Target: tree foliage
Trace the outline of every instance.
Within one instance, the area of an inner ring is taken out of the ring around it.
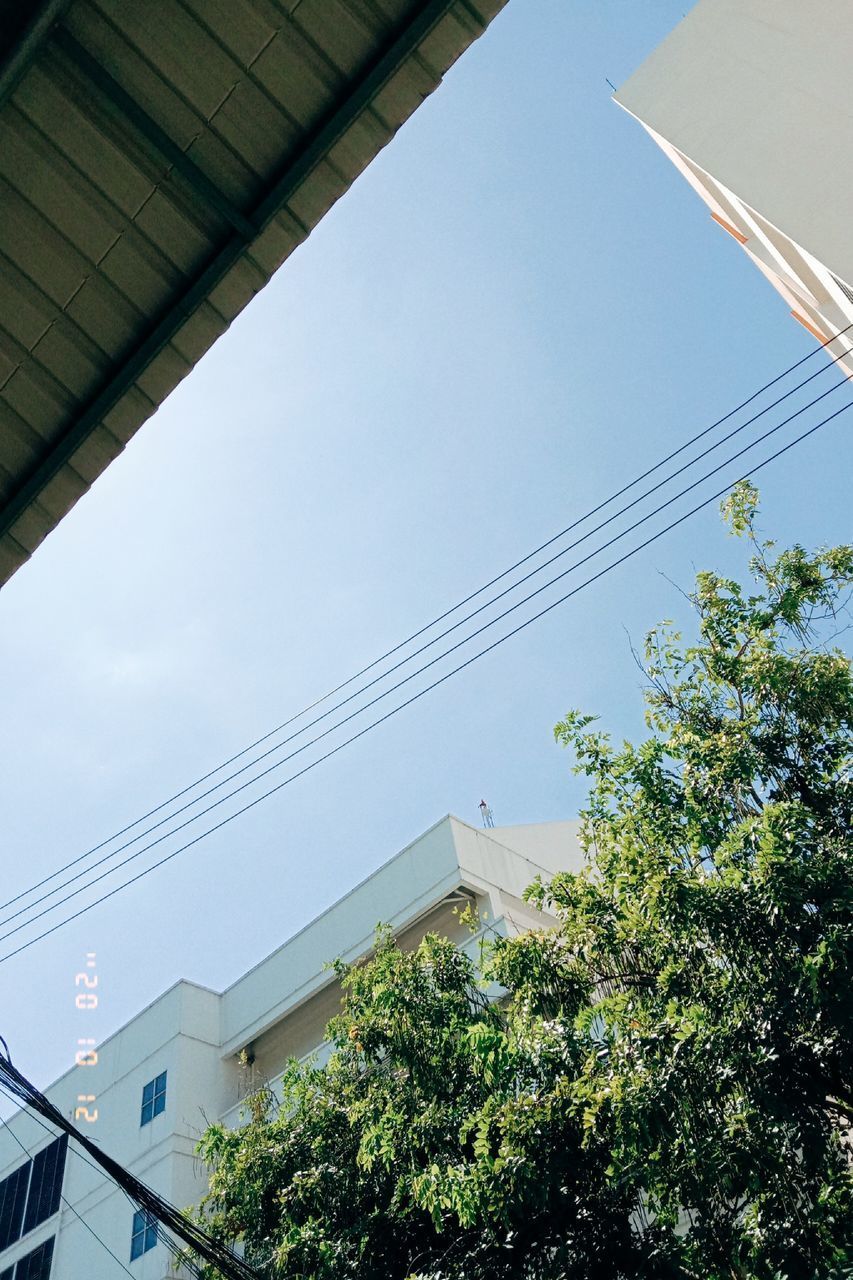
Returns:
[[[853,548],[777,551],[755,535],[756,494],[743,484],[724,506],[731,528],[751,541],[751,587],[712,573],[700,573],[693,596],[699,635],[689,646],[667,625],[650,632],[645,651],[648,738],[616,746],[589,717],[571,712],[555,729],[591,785],[583,820],[587,867],[531,887],[530,897],[559,921],[556,927],[492,941],[475,962],[446,940],[431,935],[410,953],[382,933],[370,961],[340,970],[345,1002],[329,1031],[335,1049],[327,1066],[290,1064],[279,1103],[267,1092],[252,1099],[250,1123],[236,1132],[212,1126],[199,1148],[213,1171],[204,1216],[223,1237],[243,1239],[248,1255],[272,1277],[456,1280],[638,1278],[810,1280],[853,1275],[853,1066],[851,777],[853,696],[850,661],[829,641],[853,578]]]

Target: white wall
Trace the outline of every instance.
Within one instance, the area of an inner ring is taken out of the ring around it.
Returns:
[[[853,284],[853,165],[853,7],[848,0],[700,0],[682,22],[617,93],[616,100],[846,281]]]
[[[402,946],[414,946],[430,929],[452,937],[476,957],[479,938],[460,926],[454,910],[468,894],[489,918],[485,927],[505,934],[548,921],[521,900],[524,889],[536,878],[581,865],[576,823],[553,823],[483,831],[446,816],[221,994],[181,980],[98,1047],[96,1065],[74,1067],[45,1092],[71,1118],[80,1093],[95,1094],[98,1117],[86,1130],[107,1152],[180,1208],[198,1202],[207,1187],[193,1149],[209,1120],[241,1123],[243,1095],[262,1080],[274,1082],[291,1055],[301,1057],[321,1047],[326,1024],[339,1007],[340,987],[324,965],[339,956],[353,962],[371,951],[376,924],[390,924]],[[173,1275],[165,1249],[159,1246],[130,1263],[132,1206],[99,1172],[87,1166],[69,1145],[63,1195],[138,1280],[160,1280]],[[120,1268],[68,1207],[0,1256],[0,1270],[56,1232],[52,1280],[114,1280]],[[149,1123],[140,1127],[142,1087],[165,1070],[167,1074],[166,1108]],[[28,1113],[20,1113],[9,1124],[33,1152],[49,1140]],[[254,1075],[239,1066],[236,1053],[250,1043],[257,1056]],[[8,1142],[2,1177],[20,1164],[24,1156]]]

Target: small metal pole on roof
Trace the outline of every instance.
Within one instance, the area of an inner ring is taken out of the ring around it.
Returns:
[[[493,812],[491,808],[485,800],[481,800],[479,807],[480,809],[484,828],[494,828],[495,825]]]

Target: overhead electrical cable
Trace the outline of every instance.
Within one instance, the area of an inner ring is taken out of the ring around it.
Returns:
[[[845,386],[845,382],[840,381],[793,414],[768,430],[713,469],[665,501],[590,553],[573,564],[491,620],[484,626],[477,629],[405,678],[337,722],[329,729],[311,739],[273,765],[262,771],[212,804],[200,810],[182,824],[172,828],[157,839],[152,841],[101,874],[87,881],[85,885],[67,895],[58,903],[54,903],[40,912],[33,912],[32,908],[60,892],[64,888],[81,878],[88,875],[106,862],[112,861],[121,852],[188,809],[195,807],[197,803],[272,754],[297,737],[303,732],[324,720],[332,713],[367,691],[382,679],[388,676],[453,631],[482,612],[508,593],[512,588],[502,592],[484,605],[473,611],[458,623],[441,633],[432,641],[384,673],[379,679],[375,679],[322,715],[307,724],[299,734],[293,735],[277,746],[269,750],[197,798],[193,804],[186,805],[174,812],[166,819],[154,825],[134,839],[119,847],[82,871],[77,873],[25,907],[0,921],[0,928],[26,913],[27,919],[16,927],[0,935],[0,943],[24,929],[30,924],[55,910],[57,906],[111,875],[120,868],[186,827],[246,788],[261,779],[322,739],[393,692],[478,635],[547,589],[634,530],[703,483],[716,473],[771,436],[829,395]],[[596,532],[613,521],[611,517],[591,532]],[[543,568],[561,557],[562,551],[545,563]],[[568,550],[586,540],[585,535],[569,546]],[[636,505],[635,501],[625,507],[624,512]],[[534,574],[529,574],[515,585],[519,585]]]
[[[276,770],[424,672],[536,597],[683,497],[821,400],[845,384],[840,383],[774,427],[645,515],[504,611],[377,696],[361,706],[283,758],[238,786],[221,798],[100,874],[40,912],[30,914],[24,922],[0,936],[0,942],[4,941],[55,910],[73,897],[77,896],[169,838]],[[818,427],[838,416],[848,405],[821,422]],[[808,430],[799,440],[813,433]]]
[[[628,512],[683,473],[698,462],[702,460],[722,445],[751,425],[759,418],[780,404],[793,393],[789,392],[772,403],[759,413],[755,415],[744,423],[730,431],[718,441],[708,447],[699,454],[664,478],[622,507],[613,514],[602,521],[548,559],[501,591],[441,632],[434,636],[427,642],[390,667],[383,670],[380,674],[316,717],[291,734],[245,764],[218,782],[177,809],[172,811],[152,825],[117,847],[111,850],[95,861],[41,895],[0,920],[0,928],[13,921],[23,915],[29,916],[34,907],[56,895],[69,885],[82,878],[106,863],[114,860],[121,853],[163,826],[174,821],[177,817],[191,809],[196,808],[203,800],[245,773],[270,756],[280,751],[291,742],[305,733],[310,729],[328,718],[336,712],[353,701],[403,667],[425,652],[432,648],[440,641],[457,630],[471,620],[490,608],[500,600],[515,591],[523,584],[542,572],[551,565],[603,529]],[[730,457],[723,466],[734,460],[747,450],[754,447],[789,423],[823,399],[845,385],[843,379],[814,399],[795,413],[758,437],[744,449]],[[0,908],[1,911],[7,907],[37,891],[37,889],[57,878],[64,872],[77,865],[111,842],[107,840],[67,863],[28,889],[23,891]],[[448,611],[419,632],[414,634],[419,635],[437,624],[442,619],[448,616],[462,606],[466,602],[461,602],[461,604]],[[574,526],[570,526],[548,542],[524,559],[528,560],[533,556],[565,534]],[[799,390],[825,370],[821,369],[794,389]],[[259,739],[254,746],[279,732],[283,726],[279,726],[279,730],[274,730],[263,739]],[[129,831],[145,819],[140,819],[124,828],[123,832]],[[513,569],[509,569],[493,580],[491,585],[508,575]],[[673,501],[682,496],[697,485],[692,485],[675,496]],[[50,912],[54,907],[49,907],[43,912],[30,918],[36,919]],[[230,761],[210,773],[205,777],[211,777],[224,768]],[[163,805],[149,812],[155,813],[172,802],[167,800]],[[200,811],[196,817],[201,816],[215,806],[210,806]],[[469,600],[480,594],[487,588],[485,586],[468,598]],[[589,557],[586,557],[572,567],[576,568],[586,562]],[[235,757],[231,757],[232,761],[253,748],[249,747]],[[317,741],[317,737],[308,742],[301,750]],[[284,763],[299,752],[288,755],[281,763]],[[657,514],[663,507],[657,507],[649,516]],[[579,524],[592,513],[589,513],[574,523]],[[408,641],[402,643],[398,648],[404,647],[406,643],[410,643],[414,637],[409,637]],[[140,853],[152,848],[151,843],[143,848]],[[0,936],[0,941],[11,935],[7,933]],[[372,667],[378,664],[383,659],[377,659],[375,663],[369,665]],[[629,527],[627,533],[637,527],[636,524]],[[306,714],[304,709],[295,719]],[[11,933],[17,932],[21,928],[26,926],[19,926],[18,929],[12,930]],[[512,568],[516,568],[525,561],[520,561]],[[545,583],[546,587],[558,579],[552,579],[550,583]],[[600,510],[606,503],[592,510]],[[712,470],[705,478],[716,473]],[[612,544],[605,542],[603,549]],[[331,695],[327,695],[324,699],[318,701],[317,705]],[[178,794],[185,794],[191,787]],[[634,480],[626,489],[634,486]],[[192,786],[200,785],[202,779]],[[225,799],[236,793],[232,791]],[[422,667],[416,674],[426,669]],[[344,684],[352,683],[353,678]],[[531,598],[529,595],[522,603]],[[363,668],[364,672],[371,668]],[[118,838],[118,834],[110,839]],[[371,701],[367,706],[374,705]],[[345,684],[337,687],[344,688]],[[831,364],[825,368],[832,368]],[[400,686],[395,684],[394,689]],[[651,474],[647,471],[644,475]],[[189,821],[195,821],[194,817]],[[107,875],[112,873],[108,870]],[[500,617],[506,616],[503,613]],[[474,635],[479,634],[475,631]]]
[[[107,1179],[109,1175],[74,1145],[73,1140],[68,1143],[67,1152],[91,1169],[103,1179]],[[21,1109],[20,1114],[24,1114],[53,1139],[59,1136],[40,1117],[31,1110]],[[158,1227],[158,1237],[176,1258],[182,1252],[181,1247],[171,1240],[163,1228]],[[19,1100],[0,1082],[0,1092],[17,1105]],[[137,1206],[125,1189],[119,1188],[128,1203],[136,1210]],[[6,1043],[1,1036],[0,1041],[4,1047],[6,1057],[10,1058]],[[75,1215],[80,1217],[73,1205],[64,1201]],[[9,1131],[19,1145],[23,1145],[10,1127]],[[9,1121],[4,1119],[1,1123],[8,1127]]]
[[[42,1116],[58,1129],[69,1135],[147,1216],[165,1228],[164,1242],[185,1262],[197,1277],[203,1277],[203,1269],[191,1259],[186,1259],[181,1249],[173,1249],[168,1237],[174,1235],[220,1273],[227,1280],[263,1280],[261,1273],[189,1218],[106,1153],[74,1124],[14,1066],[10,1058],[0,1053],[0,1085],[20,1102]]]
[[[136,882],[230,823],[424,696],[619,566],[731,490],[732,486],[767,466],[852,407],[851,400],[739,476],[732,478],[721,488],[564,594],[470,657],[377,718],[325,753],[151,865],[1,957],[0,963],[7,961]],[[572,566],[507,610],[464,638],[394,686],[341,720],[292,754],[297,755],[449,655],[567,575],[577,566]],[[1,937],[2,941],[32,924],[36,919],[57,909],[69,900],[163,841],[286,763],[290,756],[265,770],[178,827],[162,836],[43,912]],[[584,563],[669,506],[747,451],[748,446],[592,552],[579,563]]]
[[[701,431],[507,568],[326,693],[135,820],[0,905],[2,911],[27,897],[176,802],[358,680],[547,549],[718,428],[723,425],[853,327],[852,323],[765,384],[736,407]],[[560,553],[566,553],[701,459],[794,394],[834,365],[843,357],[842,353],[710,447]],[[362,688],[233,774],[107,855],[87,869],[92,870],[189,808],[317,723],[360,695]],[[367,684],[368,689],[469,619],[473,613]],[[498,599],[553,562],[553,557],[494,598]],[[39,898],[39,903],[60,890],[64,885]],[[6,918],[12,920],[29,908],[23,909]],[[495,601],[490,601],[474,612],[481,612]]]
[[[132,1280],[136,1280],[135,1276],[110,1248],[102,1238],[64,1195],[60,1194],[60,1200],[66,1206],[116,1263]],[[28,1159],[32,1160],[32,1154],[11,1127],[6,1119],[0,1117],[0,1122],[5,1130],[12,1138]],[[4,1088],[3,1093],[14,1101],[14,1097]]]
[[[184,1248],[177,1243],[161,1225],[155,1223],[157,1239],[171,1254],[175,1263],[180,1262],[185,1270],[197,1280],[206,1280],[206,1268],[202,1268],[191,1258],[187,1258]],[[135,1275],[118,1258],[75,1207],[62,1195],[61,1200],[126,1273],[135,1280]],[[104,1179],[109,1178],[105,1171],[89,1160],[69,1141],[68,1152],[90,1167]],[[46,1132],[55,1138],[57,1134],[30,1112],[25,1112]],[[131,1207],[136,1211],[137,1205],[124,1188],[118,1188]],[[17,1101],[8,1090],[0,1086],[0,1091],[12,1101]],[[19,1146],[23,1146],[19,1139],[12,1133]]]

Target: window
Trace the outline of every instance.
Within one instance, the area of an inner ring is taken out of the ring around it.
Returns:
[[[0,1182],[0,1251],[4,1250],[58,1211],[67,1149],[67,1135],[62,1135]],[[14,1280],[28,1280],[29,1272],[21,1268],[25,1259],[21,1259]],[[9,1280],[5,1269],[0,1275],[0,1280]],[[32,1266],[37,1266],[36,1250]],[[38,1277],[42,1272],[34,1271],[33,1276]]]
[[[143,1126],[148,1123],[165,1109],[167,1073],[165,1071],[143,1087],[140,1125]]]
[[[58,1211],[67,1147],[67,1134],[61,1137],[36,1154],[33,1160],[25,1220],[23,1230],[26,1233]]]
[[[20,1238],[30,1173],[31,1162],[27,1161],[0,1183],[0,1250],[5,1249]],[[4,1280],[4,1276],[0,1276],[0,1280]]]
[[[130,1260],[133,1261],[155,1246],[158,1239],[157,1223],[146,1211],[138,1211],[134,1213],[132,1227]]]
[[[49,1280],[54,1246],[54,1238],[50,1238],[33,1251],[18,1260],[14,1273],[14,1280]],[[11,1275],[11,1268],[8,1273],[4,1273],[0,1280],[4,1280],[6,1275]]]

